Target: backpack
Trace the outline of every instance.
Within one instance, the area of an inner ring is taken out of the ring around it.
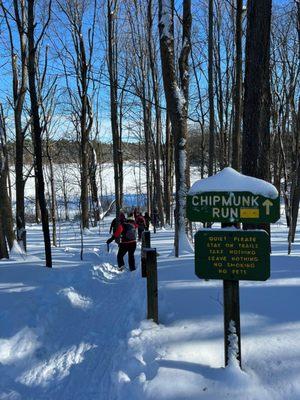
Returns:
[[[136,239],[136,231],[135,227],[132,223],[126,222],[125,222],[122,224],[123,228],[122,237],[122,241],[125,242],[135,241]]]
[[[141,228],[145,228],[145,220],[143,216],[138,216],[137,221],[136,221],[140,229]]]

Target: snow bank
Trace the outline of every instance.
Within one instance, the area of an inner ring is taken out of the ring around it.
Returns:
[[[299,302],[300,273],[297,267],[300,263],[300,242],[296,235],[294,255],[287,257],[286,252],[287,227],[272,226],[272,279],[266,282],[240,282],[242,349],[242,371],[235,360],[236,346],[235,330],[232,325],[231,348],[233,357],[228,367],[224,369],[223,290],[221,281],[206,281],[198,279],[194,272],[194,254],[188,252],[178,259],[169,256],[174,240],[174,230],[159,230],[151,236],[151,244],[159,251],[158,266],[159,326],[146,319],[146,281],[140,277],[138,248],[136,254],[138,270],[132,273],[115,269],[117,245],[112,243],[108,253],[105,241],[108,236],[109,222],[100,233],[84,237],[84,260],[80,261],[80,240],[79,227],[62,226],[61,247],[53,249],[54,269],[47,269],[41,260],[44,254],[41,227],[28,227],[28,250],[31,255],[24,260],[0,262],[0,400],[142,400],[222,400],[300,400],[300,335]]]
[[[193,195],[198,193],[215,191],[216,192],[250,192],[256,195],[260,195],[266,197],[274,199],[278,197],[278,192],[276,188],[271,184],[263,180],[256,178],[244,175],[238,172],[230,167],[226,167],[215,175],[209,177],[195,182],[190,189],[188,193],[189,195]]]

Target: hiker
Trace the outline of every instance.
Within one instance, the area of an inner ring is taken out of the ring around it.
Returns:
[[[149,230],[151,219],[151,218],[148,212],[145,212],[144,215],[145,225],[145,229],[148,230]]]
[[[154,233],[156,233],[156,228],[158,227],[159,223],[159,217],[157,209],[153,209],[155,210],[153,211],[151,220],[154,228]]]
[[[134,220],[132,212],[127,219],[123,220],[123,222],[119,224],[114,234],[105,242],[108,244],[114,240],[118,240],[120,238],[119,248],[117,256],[118,268],[121,272],[124,268],[125,264],[124,260],[124,256],[128,253],[128,262],[130,271],[134,271],[136,269],[135,264],[135,260],[134,253],[136,249],[136,230],[137,226]]]
[[[137,207],[135,207],[133,211],[134,220],[136,221],[137,217],[138,216],[140,212],[139,213],[139,208]]]
[[[137,213],[136,220],[135,220],[138,227],[138,241],[141,241],[142,233],[144,232],[146,225],[145,219],[141,213]]]
[[[117,219],[116,217],[112,220],[109,231],[110,234],[114,234],[115,233],[118,226]],[[124,222],[125,218],[125,214],[122,212],[120,212],[119,215],[119,223],[120,223]]]

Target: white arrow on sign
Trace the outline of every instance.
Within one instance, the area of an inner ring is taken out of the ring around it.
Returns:
[[[262,207],[263,205],[266,209],[266,215],[270,215],[270,207],[273,206],[273,203],[268,199],[263,202],[265,203],[262,203]]]

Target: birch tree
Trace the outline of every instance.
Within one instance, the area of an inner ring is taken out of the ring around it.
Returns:
[[[185,233],[185,198],[187,191],[187,179],[186,146],[188,127],[187,123],[188,111],[189,79],[189,63],[190,45],[191,25],[192,21],[191,12],[191,0],[183,0],[182,35],[181,51],[178,62],[179,72],[179,78],[177,77],[176,70],[174,39],[174,0],[159,0],[159,24],[162,71],[164,86],[167,108],[172,126],[172,133],[174,137],[175,167],[176,190],[175,199],[176,203],[175,216],[175,256],[177,257],[181,254],[185,247],[186,234]]]

